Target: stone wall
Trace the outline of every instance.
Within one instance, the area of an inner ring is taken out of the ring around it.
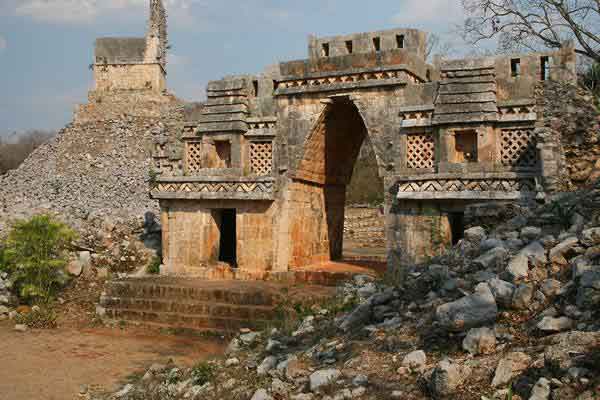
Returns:
[[[600,178],[600,106],[594,103],[594,97],[590,92],[574,85],[557,82],[546,82],[535,89],[538,100],[539,113],[543,113],[544,121],[543,129],[547,136],[544,140],[556,146],[557,156],[560,160],[559,167],[559,181],[556,186],[555,190],[565,190],[569,191],[583,188],[592,184]]]
[[[344,245],[347,246],[365,248],[386,248],[385,229],[385,216],[382,207],[353,206],[349,206],[345,208],[344,229]]]
[[[155,63],[153,64],[126,64],[94,65],[94,70],[95,90],[100,91],[129,90],[152,90],[156,92],[161,92],[166,89],[165,75],[161,65]]]

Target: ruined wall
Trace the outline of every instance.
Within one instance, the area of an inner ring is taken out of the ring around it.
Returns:
[[[166,88],[166,83],[165,76],[161,64],[124,64],[94,65],[94,70],[95,90],[100,91],[123,90],[152,90],[156,92],[163,92]]]
[[[422,263],[435,256],[440,254],[452,245],[452,231],[449,217],[447,212],[443,210],[439,202],[431,201],[403,201],[394,204],[387,217],[388,234],[387,239],[391,247],[394,265],[408,265]],[[410,253],[403,251],[410,248]]]
[[[386,248],[385,222],[385,216],[381,207],[369,207],[349,206],[345,208],[344,227],[344,245],[349,246],[363,248]]]
[[[594,103],[594,98],[591,93],[572,84],[551,81],[538,85],[536,92],[538,111],[544,117],[542,131],[545,136],[543,140],[556,146],[556,158],[560,159],[559,166],[559,175],[555,190],[569,191],[583,188],[592,184],[600,178],[600,107]]]

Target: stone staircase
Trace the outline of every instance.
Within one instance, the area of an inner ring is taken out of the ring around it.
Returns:
[[[277,305],[284,301],[301,302],[313,301],[333,296],[336,290],[332,287],[300,285],[294,285],[272,282],[248,281],[210,281],[194,278],[155,277],[157,278],[130,278],[108,282],[99,304],[105,309],[106,318],[127,323],[157,328],[172,328],[193,331],[232,332],[244,328],[258,329],[270,325],[277,318]]]

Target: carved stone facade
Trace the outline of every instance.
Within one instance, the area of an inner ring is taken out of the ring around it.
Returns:
[[[346,192],[363,141],[368,138],[374,150],[379,172],[384,181],[386,239],[390,269],[402,264],[422,262],[461,238],[465,209],[472,204],[493,201],[530,201],[543,194],[556,173],[557,148],[541,142],[538,137],[544,125],[543,114],[536,106],[535,89],[543,80],[574,81],[575,51],[567,47],[557,52],[447,61],[430,64],[425,60],[426,33],[412,29],[397,29],[345,36],[309,39],[309,59],[282,63],[257,76],[245,75],[209,82],[204,106],[189,114],[183,127],[157,139],[155,150],[155,168],[158,174],[151,187],[151,197],[160,202],[163,231],[163,260],[167,273],[207,275],[206,271],[226,265],[244,276],[264,276],[266,272],[283,272],[342,257]],[[166,19],[160,1],[151,1],[156,20],[150,23],[149,33],[130,65],[159,67],[158,79],[164,79],[166,36]],[[97,48],[96,65],[97,90],[115,90],[128,85],[136,88],[147,78],[137,78],[132,67],[121,77],[101,68],[119,68],[127,64],[119,54],[105,61]],[[150,79],[149,90],[160,90],[164,86]],[[150,59],[143,53],[152,50],[155,58]]]

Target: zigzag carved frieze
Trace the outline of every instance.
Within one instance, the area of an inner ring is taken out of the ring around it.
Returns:
[[[218,182],[212,183],[206,182],[197,183],[159,183],[153,192],[174,193],[272,193],[274,184],[271,182]]]
[[[369,72],[342,75],[329,77],[301,79],[277,82],[276,89],[285,88],[304,87],[330,85],[344,83],[354,83],[362,81],[379,80],[402,78],[408,79],[410,83],[418,83],[421,81],[411,74],[401,70],[395,70],[393,71]]]
[[[534,179],[450,179],[446,180],[440,179],[434,180],[404,182],[399,185],[399,192],[461,192],[465,191],[484,192],[515,192],[528,191],[533,192],[536,188]]]

